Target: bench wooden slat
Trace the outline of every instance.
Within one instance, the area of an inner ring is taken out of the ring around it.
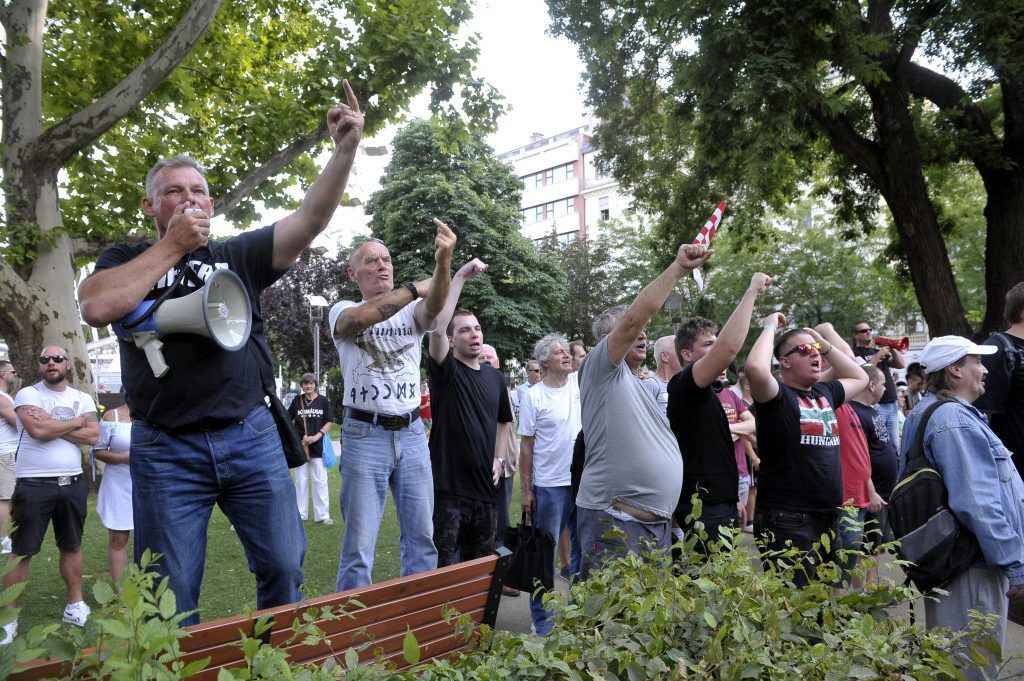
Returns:
[[[255,619],[265,615],[271,616],[270,643],[281,646],[291,635],[291,623],[311,608],[344,607],[354,616],[315,621],[331,642],[313,646],[295,643],[286,649],[294,663],[299,664],[320,662],[371,640],[372,644],[358,653],[361,661],[373,660],[376,650],[400,667],[404,667],[403,644],[407,629],[412,629],[421,649],[421,661],[452,654],[468,645],[462,635],[454,633],[455,622],[448,624],[441,619],[442,610],[447,604],[474,622],[494,626],[505,570],[511,554],[502,548],[494,555],[423,573],[248,614],[223,618],[187,627],[189,636],[179,642],[184,661],[211,657],[210,666],[196,677],[197,681],[215,680],[219,667],[232,668],[244,665],[239,647],[240,631],[252,635]],[[36,660],[17,667],[11,681],[31,681],[60,675],[68,663],[58,660]],[[358,608],[349,603],[356,599],[366,607]]]

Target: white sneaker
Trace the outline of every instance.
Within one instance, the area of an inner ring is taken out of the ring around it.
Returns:
[[[68,604],[65,609],[62,618],[63,622],[69,623],[80,627],[84,627],[91,611],[90,607],[83,601],[72,604]]]
[[[315,522],[325,525],[334,525],[333,520],[329,517],[319,520]]]
[[[6,646],[11,644],[16,636],[18,625],[17,620],[16,620],[3,626],[4,636],[3,640],[0,640],[0,646]]]
[[[5,554],[10,554],[12,551],[12,547],[11,540],[9,536],[0,537],[0,553]]]

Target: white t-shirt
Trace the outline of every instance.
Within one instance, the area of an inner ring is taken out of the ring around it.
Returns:
[[[48,440],[36,440],[25,431],[21,436],[16,465],[16,477],[51,477],[65,475],[76,475],[82,473],[82,452],[80,446],[63,438]],[[20,389],[15,400],[15,408],[23,406],[37,406],[47,413],[55,420],[71,420],[88,413],[97,411],[92,397],[74,388],[66,387],[64,391],[55,392],[40,383]],[[24,429],[19,414],[19,432]]]
[[[418,410],[420,405],[420,367],[423,330],[418,325],[414,315],[415,305],[413,301],[388,319],[366,328],[354,336],[343,338],[332,334],[342,367],[344,386],[343,405],[366,411],[396,415]],[[333,306],[328,315],[332,331],[339,316],[344,310],[361,304],[350,301],[341,301]]]
[[[570,374],[565,386],[561,388],[552,388],[539,381],[527,391],[520,405],[519,435],[534,437],[532,472],[534,485],[541,487],[567,486],[571,484],[570,468],[575,440],[581,429],[581,413],[578,383],[575,372]]]
[[[19,433],[18,429],[10,424],[4,419],[0,417],[0,454],[9,454],[16,451],[18,444]],[[0,392],[0,400],[4,400],[12,406],[15,401],[6,393]]]

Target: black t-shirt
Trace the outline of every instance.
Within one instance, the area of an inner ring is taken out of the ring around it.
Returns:
[[[497,424],[512,422],[512,408],[501,373],[489,365],[482,365],[479,370],[474,370],[454,358],[450,350],[443,363],[439,365],[428,355],[427,362],[431,393],[432,423],[429,442],[435,492],[492,502],[495,498],[495,487],[492,481],[492,463],[495,452]]]
[[[288,410],[300,438],[304,435],[315,435],[316,431],[321,431],[327,423],[333,423],[334,419],[330,403],[324,396],[317,394],[308,405],[304,394],[300,394],[293,399]],[[310,457],[321,458],[323,450],[323,439],[312,442],[308,445]]]
[[[882,370],[885,380],[885,391],[879,403],[890,403],[896,401],[896,389],[894,380],[891,374],[889,358],[883,358],[878,361],[877,367]],[[863,358],[868,360],[876,354],[880,348],[862,347],[856,346],[852,348],[856,357]]]
[[[263,398],[261,374],[253,352],[248,346],[235,351],[222,350],[212,339],[189,333],[178,333],[162,337],[164,358],[170,369],[162,378],[155,378],[143,351],[130,342],[119,341],[122,379],[132,417],[165,428],[173,428],[197,422],[204,417],[223,419],[240,419],[250,412]],[[259,297],[262,290],[276,281],[285,272],[273,269],[272,260],[274,226],[270,225],[231,238],[223,242],[209,241],[209,248],[200,248],[191,255],[188,265],[205,281],[215,269],[227,268],[240,277],[247,292],[252,310],[252,341],[265,345],[264,328]],[[148,242],[137,245],[119,244],[103,252],[97,262],[96,272],[127,263],[151,247]],[[179,263],[161,279],[144,299],[151,300],[161,295],[176,278],[183,263]],[[184,296],[197,290],[186,280],[171,298]]]
[[[678,442],[683,461],[683,485],[676,509],[676,519],[681,522],[692,509],[691,496],[697,491],[704,505],[738,501],[738,471],[727,418],[716,393],[710,386],[701,388],[696,385],[692,373],[692,363],[670,379],[667,390],[668,400],[666,411],[672,430]]]
[[[871,477],[877,493],[884,499],[888,499],[897,481],[898,467],[898,457],[896,445],[890,440],[888,430],[885,425],[883,417],[871,406],[853,400],[849,402],[860,422],[868,444],[871,461]]]
[[[841,383],[835,380],[816,384],[808,391],[795,390],[779,381],[779,393],[770,401],[758,404],[755,416],[759,456],[761,460],[758,488],[758,506],[778,509],[816,513],[837,513],[843,501],[843,484],[840,460],[838,425],[834,410],[845,401],[845,392]]]
[[[991,428],[1000,438],[1003,443],[1013,454],[1013,458],[1019,471],[1024,471],[1024,340],[1003,332],[1002,338],[1010,343],[1012,348],[1016,350],[1018,359],[1012,377],[1009,372],[1006,346],[994,337],[990,337],[984,344],[999,347],[999,352],[989,355],[982,355],[982,361],[989,372],[985,380],[985,392],[974,405],[980,409],[988,412]]]

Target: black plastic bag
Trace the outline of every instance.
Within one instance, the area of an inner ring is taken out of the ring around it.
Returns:
[[[507,528],[505,532],[504,544],[512,553],[504,581],[506,586],[531,593],[536,589],[536,582],[540,583],[546,590],[554,589],[554,560],[555,542],[553,537],[543,529],[526,524],[528,517],[520,525]]]

